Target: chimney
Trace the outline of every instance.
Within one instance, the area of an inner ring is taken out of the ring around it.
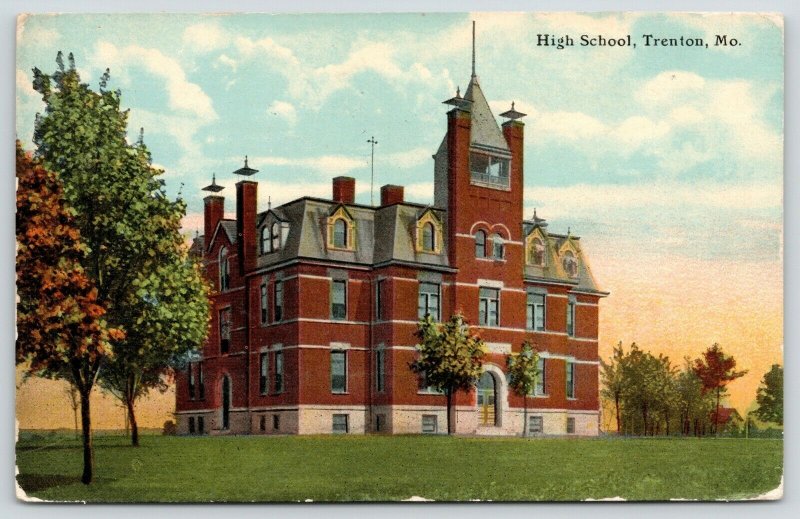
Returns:
[[[334,178],[332,182],[333,200],[337,202],[341,202],[346,204],[350,204],[354,203],[355,197],[355,179],[351,177],[340,176]]]
[[[236,194],[237,198],[236,209],[237,243],[237,252],[241,274],[254,270],[256,262],[256,238],[257,182],[242,180],[236,184]]]
[[[404,200],[404,187],[396,185],[383,185],[380,191],[381,197],[381,206],[386,206],[398,203],[402,203]]]
[[[224,217],[224,197],[217,195],[209,195],[204,198],[204,253],[207,251],[212,238],[212,236],[219,222]]]

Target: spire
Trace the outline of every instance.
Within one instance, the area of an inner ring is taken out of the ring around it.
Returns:
[[[244,167],[240,168],[233,172],[235,174],[245,176],[251,176],[259,171],[248,166],[248,158],[246,154],[244,161]]]
[[[476,39],[475,34],[476,29],[475,22],[473,19],[472,26],[472,77],[476,77],[476,54],[475,49],[476,47],[475,43]]]
[[[216,185],[215,174],[212,174],[212,183],[206,187],[202,188],[202,190],[211,192],[215,193],[220,191],[224,189],[224,187],[217,184]]]

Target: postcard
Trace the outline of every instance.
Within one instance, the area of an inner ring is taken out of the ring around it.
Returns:
[[[783,16],[773,13],[531,13],[307,14],[25,14],[18,16],[16,65],[17,493],[19,500],[105,503],[172,502],[559,501],[772,500],[783,495]]]

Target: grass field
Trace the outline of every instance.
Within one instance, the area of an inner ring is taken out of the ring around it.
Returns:
[[[123,436],[96,436],[95,481],[89,488],[80,483],[81,451],[77,440],[65,434],[34,434],[22,432],[17,447],[18,481],[28,494],[42,499],[97,502],[298,501],[393,501],[418,496],[439,501],[480,499],[497,501],[540,500],[557,501],[620,496],[629,500],[702,499],[733,499],[756,496],[777,487],[782,476],[782,440],[709,439],[557,439],[472,438],[436,436],[194,437],[143,436],[141,448],[131,448]]]

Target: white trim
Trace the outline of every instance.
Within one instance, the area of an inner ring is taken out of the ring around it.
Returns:
[[[490,354],[491,353],[510,354],[512,350],[512,346],[511,343],[493,342],[485,342],[485,344]]]
[[[599,304],[595,303],[591,303],[575,302],[576,306],[582,306],[595,307],[599,307]]]
[[[598,338],[578,337],[570,337],[569,341],[570,340],[572,340],[582,342],[598,342]]]
[[[480,279],[480,277],[477,281],[476,286],[481,287],[496,288],[501,289],[505,286],[503,281],[496,280]]]
[[[349,343],[333,341],[329,343],[329,348],[332,350],[346,350],[351,349],[351,344]]]
[[[559,298],[568,299],[569,297],[568,295],[564,294],[553,294],[547,293],[546,296],[548,297]]]

